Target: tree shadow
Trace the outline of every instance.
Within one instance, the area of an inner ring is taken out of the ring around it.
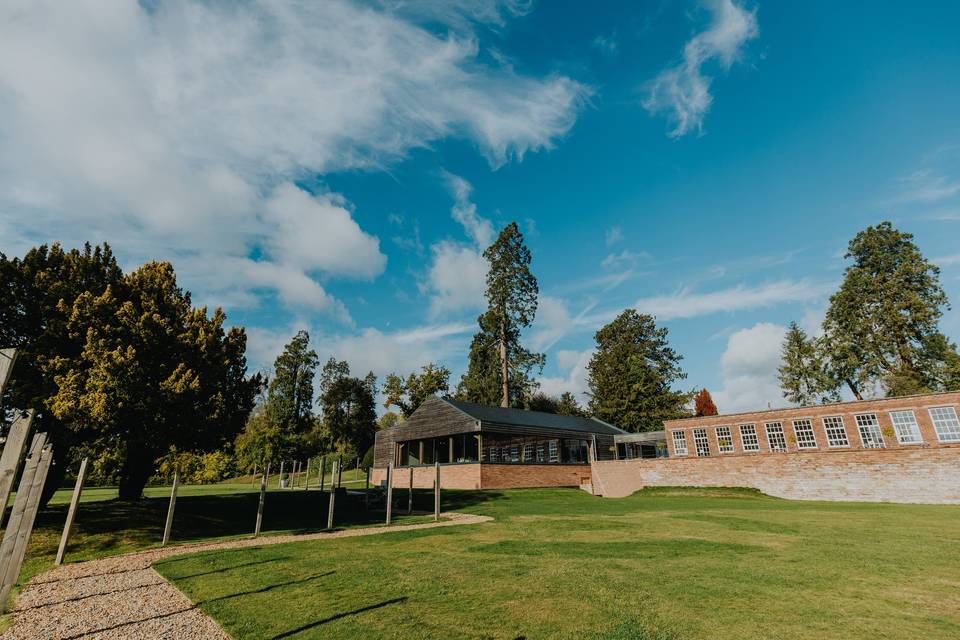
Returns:
[[[303,578],[280,583],[271,584],[260,588],[231,594],[197,602],[197,606],[228,600],[239,597],[263,593],[271,591],[280,588],[305,583],[332,575],[336,571],[329,571]]]
[[[274,636],[269,640],[280,640],[319,626],[350,616],[396,604],[402,603],[408,600],[407,596],[403,596],[350,611],[337,614],[296,628]]]

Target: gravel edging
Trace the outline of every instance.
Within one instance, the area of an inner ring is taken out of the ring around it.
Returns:
[[[34,576],[23,588],[12,611],[12,625],[0,637],[4,640],[36,640],[49,637],[64,640],[120,638],[143,639],[172,638],[199,638],[215,640],[229,640],[229,636],[211,619],[198,610],[187,597],[169,583],[151,567],[156,561],[176,555],[226,549],[238,549],[294,542],[375,535],[392,532],[491,522],[491,517],[447,511],[439,522],[347,529],[326,533],[267,536],[226,541],[173,546],[64,565]]]

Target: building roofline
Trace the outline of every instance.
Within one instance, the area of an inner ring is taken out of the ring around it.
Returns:
[[[960,393],[960,391],[945,391],[933,393],[915,394],[903,396],[846,401],[834,403],[773,408],[709,416],[697,416],[663,421],[664,425],[690,422],[711,419],[721,420],[727,418],[735,418],[739,416],[774,413],[788,411],[799,411],[862,404],[885,401],[901,401],[919,398],[935,397]]]

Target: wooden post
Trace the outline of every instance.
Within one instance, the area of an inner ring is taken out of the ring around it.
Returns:
[[[326,467],[325,463],[327,457],[323,456],[320,463],[320,487],[321,493],[324,489],[325,483],[325,475]]]
[[[386,508],[386,526],[391,524],[393,493],[393,462],[389,462],[387,469],[387,485]]]
[[[327,529],[329,531],[333,529],[335,499],[337,488],[331,483],[328,508]],[[332,472],[333,475],[337,475],[340,462],[335,460]]]
[[[19,412],[10,427],[0,458],[0,524],[2,524],[6,512],[6,508],[16,475],[23,457],[35,413],[34,409],[26,412]]]
[[[257,474],[257,464],[255,463],[251,477],[251,487],[255,487],[255,478]]]
[[[366,471],[366,476],[364,496],[364,500],[365,508],[369,509],[369,497],[370,481],[371,471],[368,467]]]
[[[265,494],[267,489],[270,466],[269,460],[266,465],[264,473],[261,479],[261,482],[259,498],[254,537],[260,535],[265,498]]]
[[[3,391],[10,376],[16,360],[17,349],[8,348],[0,349],[0,397],[2,397]]]
[[[30,495],[31,489],[46,439],[46,433],[34,434],[32,441],[28,458],[21,475],[10,519],[4,533],[0,549],[0,586],[2,586],[2,580],[12,559],[17,536],[23,521]]]
[[[282,488],[282,484],[284,469],[285,461],[282,461],[281,464],[280,473],[278,477],[278,489]]]
[[[52,459],[52,446],[48,445],[41,450],[38,463],[33,476],[28,498],[22,520],[19,525],[9,563],[5,567],[0,595],[0,613],[5,612],[10,591],[17,582],[39,506],[40,496]]]
[[[58,549],[55,561],[56,566],[62,564],[81,495],[88,464],[88,459],[86,456],[81,463],[76,482]]]
[[[407,515],[411,515],[413,508],[413,501],[414,479],[414,469],[411,465],[409,468],[409,481],[408,500],[408,504]]]
[[[439,521],[440,505],[440,466],[439,462],[435,462],[434,496],[434,520]]]
[[[309,485],[310,465],[311,460],[307,457],[306,466],[306,472],[304,480],[304,485],[303,487],[305,491],[309,489]]]
[[[336,484],[337,488],[340,488],[342,483],[342,460],[343,458],[341,454],[337,459],[335,468],[336,472],[335,475],[337,480]]]
[[[169,542],[174,514],[179,478],[179,470],[175,468],[169,503],[168,510],[163,537],[162,546],[164,546]]]
[[[355,481],[360,479],[359,478],[359,464],[360,460],[358,456],[356,459],[355,474]]]

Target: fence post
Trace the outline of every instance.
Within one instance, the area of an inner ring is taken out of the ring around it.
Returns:
[[[282,484],[285,462],[286,461],[281,461],[280,474],[279,472],[278,481],[278,489],[282,488]]]
[[[264,509],[265,495],[268,483],[270,464],[268,460],[261,481],[257,514],[254,536],[255,537],[259,536],[261,529],[263,510]]]
[[[360,463],[359,457],[356,458],[355,475],[355,481],[359,480],[359,461]]]
[[[386,508],[386,525],[390,525],[392,517],[393,489],[393,462],[389,462],[387,469],[387,485]]]
[[[52,446],[46,444],[41,451],[28,493],[29,495],[25,505],[25,510],[14,539],[13,547],[9,562],[6,566],[0,591],[0,612],[5,612],[10,591],[18,579],[31,533],[39,506],[40,497],[52,457]]]
[[[364,496],[364,500],[365,508],[369,510],[369,497],[370,481],[371,469],[368,467],[366,470],[366,476]]]
[[[434,493],[434,521],[439,521],[440,505],[440,463],[436,461],[435,466]]]
[[[409,468],[409,481],[408,500],[408,504],[407,515],[411,515],[413,510],[413,502],[414,480],[414,469],[411,465]]]
[[[320,465],[320,491],[322,492],[324,489],[325,483],[326,461],[326,457],[322,455]]]
[[[2,523],[6,514],[6,508],[16,475],[25,452],[27,441],[34,417],[36,412],[32,409],[25,412],[19,412],[10,427],[0,458],[0,525]],[[0,366],[4,360],[0,358]]]
[[[304,487],[303,487],[305,491],[309,489],[309,485],[310,465],[311,461],[309,456],[306,461],[306,472],[304,482]]]
[[[335,472],[337,482],[336,483],[337,488],[340,488],[342,484],[342,461],[343,457],[341,454],[336,462],[335,470],[336,468],[336,474]]]
[[[12,348],[7,348],[3,349],[0,349],[0,397],[2,397],[2,393],[11,374],[12,369],[15,363],[17,351]]]
[[[164,546],[169,542],[174,514],[179,480],[179,470],[175,466],[175,468],[167,515],[163,537],[162,546]]]
[[[38,433],[33,436],[28,457],[21,475],[11,515],[0,544],[0,587],[2,587],[2,581],[13,554],[16,538],[24,517],[33,481],[46,440],[46,433]]]
[[[337,490],[331,483],[331,488],[329,494],[328,514],[327,523],[327,530],[329,531],[333,529],[334,517],[334,511],[336,491]],[[333,473],[336,474],[339,466],[339,462],[334,462]]]
[[[257,465],[255,462],[251,478],[251,487],[255,487],[255,478],[257,474]]]
[[[58,549],[55,561],[56,566],[62,564],[76,513],[84,484],[88,463],[88,459],[86,456],[81,463],[76,482]]]

